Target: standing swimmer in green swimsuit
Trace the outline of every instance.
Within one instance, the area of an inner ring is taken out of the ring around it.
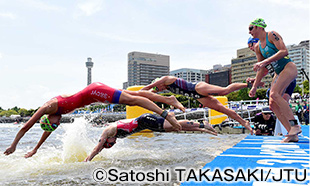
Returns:
[[[269,99],[270,108],[276,115],[279,119],[288,132],[285,139],[282,140],[282,142],[298,142],[298,135],[301,131],[300,127],[295,119],[292,111],[289,106],[287,102],[282,96],[289,85],[297,76],[297,69],[295,64],[291,60],[288,56],[288,51],[284,43],[282,37],[278,33],[274,31],[266,32],[265,30],[266,24],[262,18],[258,18],[251,22],[249,26],[249,34],[251,34],[253,38],[258,38],[259,42],[254,48],[258,62],[254,66],[253,70],[257,72],[255,80],[249,94],[250,97],[254,97],[256,92],[256,88],[261,80],[266,74],[266,70],[265,65],[272,64],[276,74],[273,79],[271,88],[270,93],[270,101]]]

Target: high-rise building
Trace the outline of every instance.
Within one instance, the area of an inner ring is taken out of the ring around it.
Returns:
[[[237,58],[231,60],[231,82],[234,83],[241,83],[243,82],[249,77],[255,78],[256,74],[256,73],[253,69],[254,64],[257,63],[257,59],[255,53],[248,48],[237,49]],[[269,85],[272,81],[272,77],[268,74],[262,80],[262,82],[265,82],[265,85]]]
[[[94,63],[92,62],[92,58],[88,57],[90,58],[87,58],[86,66],[88,70],[87,77],[87,85],[91,84],[92,81],[91,80],[92,75],[91,74],[91,68],[92,68]]]
[[[126,90],[129,86],[128,87],[128,82],[123,82],[123,89]]]
[[[305,79],[303,73],[302,75],[301,69],[303,68],[307,75],[309,76],[309,40],[308,40],[300,42],[298,45],[291,45],[287,46],[289,56],[293,61],[296,64],[298,72],[298,75],[296,79],[296,84],[301,87],[302,87],[302,84]]]
[[[155,54],[139,52],[130,52],[128,55],[128,86],[141,85],[146,85],[150,83],[155,79],[160,77],[169,75],[170,65],[170,57],[167,55]]]
[[[227,69],[223,70],[210,73],[206,75],[206,82],[210,84],[219,86],[223,87],[227,87],[230,83],[231,85],[231,69]]]
[[[170,75],[173,76],[183,79],[189,82],[194,82],[205,81],[205,76],[207,73],[207,71],[205,70],[196,69],[186,68],[182,68],[180,69],[174,70],[170,72]]]
[[[215,64],[217,65],[213,65],[213,69],[211,69],[207,70],[207,73],[205,77],[205,82],[206,82],[210,84],[219,86],[224,87],[229,86],[227,85],[231,84],[231,65],[229,64],[223,66],[220,64]]]

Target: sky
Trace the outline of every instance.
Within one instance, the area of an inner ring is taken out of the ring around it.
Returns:
[[[92,82],[101,82],[114,88],[122,88],[123,82],[127,82],[127,54],[134,51],[163,54],[170,56],[170,71],[182,68],[211,69],[216,64],[230,64],[232,58],[236,58],[236,50],[247,46],[247,41],[249,37],[248,28],[250,22],[256,18],[262,17],[267,24],[266,31],[275,30],[282,36],[286,45],[295,44],[310,38],[310,23],[309,0],[166,0],[83,0],[69,1],[39,0],[0,0],[0,107],[7,109],[17,107],[28,109],[35,109],[41,106],[50,99],[58,95],[76,93],[87,86],[87,71],[85,63],[88,57],[92,57],[94,64],[92,71]]]

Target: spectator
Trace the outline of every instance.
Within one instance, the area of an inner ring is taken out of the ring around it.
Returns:
[[[276,121],[273,115],[272,116],[272,111],[267,107],[268,108],[264,108],[261,113],[257,114],[254,119],[254,134],[257,135],[266,135],[270,136],[274,135],[275,123]]]
[[[302,121],[302,114],[303,110],[302,106],[301,106],[299,101],[296,101],[297,105],[295,107],[295,112],[298,117],[300,124]]]
[[[303,115],[306,126],[307,125],[309,124],[309,104],[306,102],[304,102],[303,107]]]

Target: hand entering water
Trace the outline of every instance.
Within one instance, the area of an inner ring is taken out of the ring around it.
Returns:
[[[31,151],[24,155],[26,156],[23,157],[27,158],[32,157],[35,153],[36,155],[37,150],[33,150]]]
[[[12,154],[15,150],[17,148],[15,147],[10,146],[9,149],[8,147],[4,153],[6,155]]]

